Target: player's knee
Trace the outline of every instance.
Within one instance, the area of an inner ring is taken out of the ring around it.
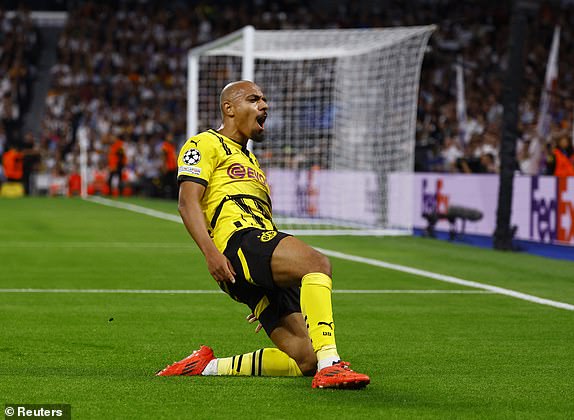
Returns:
[[[319,272],[328,275],[330,278],[332,275],[332,269],[330,261],[328,257],[317,251],[315,251],[314,259],[315,261],[314,266],[315,266],[313,271],[315,272]]]

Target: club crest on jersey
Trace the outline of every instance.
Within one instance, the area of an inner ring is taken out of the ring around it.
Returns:
[[[258,237],[259,238],[261,242],[268,242],[272,240],[277,234],[277,231],[264,231],[266,232],[262,232]]]
[[[198,150],[194,148],[187,151],[186,151],[183,157],[183,162],[188,165],[195,165],[199,162],[201,158],[201,154],[199,150]]]

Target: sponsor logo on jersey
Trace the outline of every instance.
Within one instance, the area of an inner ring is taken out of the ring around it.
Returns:
[[[185,173],[195,175],[200,175],[201,173],[201,168],[199,168],[195,166],[180,166],[178,169],[178,175],[182,173]]]
[[[241,179],[245,177],[247,172],[245,167],[241,164],[237,163],[233,163],[235,164],[230,165],[227,171],[228,176],[234,179]]]
[[[267,185],[266,179],[265,175],[250,167],[247,167],[239,163],[234,163],[228,167],[227,172],[228,176],[233,179],[243,179],[245,178],[250,179],[254,179],[258,181],[263,185]]]

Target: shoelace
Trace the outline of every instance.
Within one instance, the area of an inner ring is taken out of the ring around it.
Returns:
[[[350,368],[350,363],[348,362],[341,361],[336,363],[332,366],[336,366],[339,367],[343,369],[353,371]]]
[[[338,373],[342,373],[355,372],[350,369],[350,363],[341,361],[336,363],[329,369],[329,372],[325,372],[326,377],[327,376],[331,376]]]

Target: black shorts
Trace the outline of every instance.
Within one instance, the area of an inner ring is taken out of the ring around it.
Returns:
[[[271,266],[271,257],[276,247],[281,240],[289,235],[285,233],[276,231],[266,231],[253,228],[249,228],[234,233],[228,242],[224,254],[230,261],[236,273],[234,284],[225,282],[220,283],[221,289],[237,301],[246,304],[257,317],[269,336],[281,318],[291,313],[301,312],[300,303],[300,287],[279,288],[273,281]]]

